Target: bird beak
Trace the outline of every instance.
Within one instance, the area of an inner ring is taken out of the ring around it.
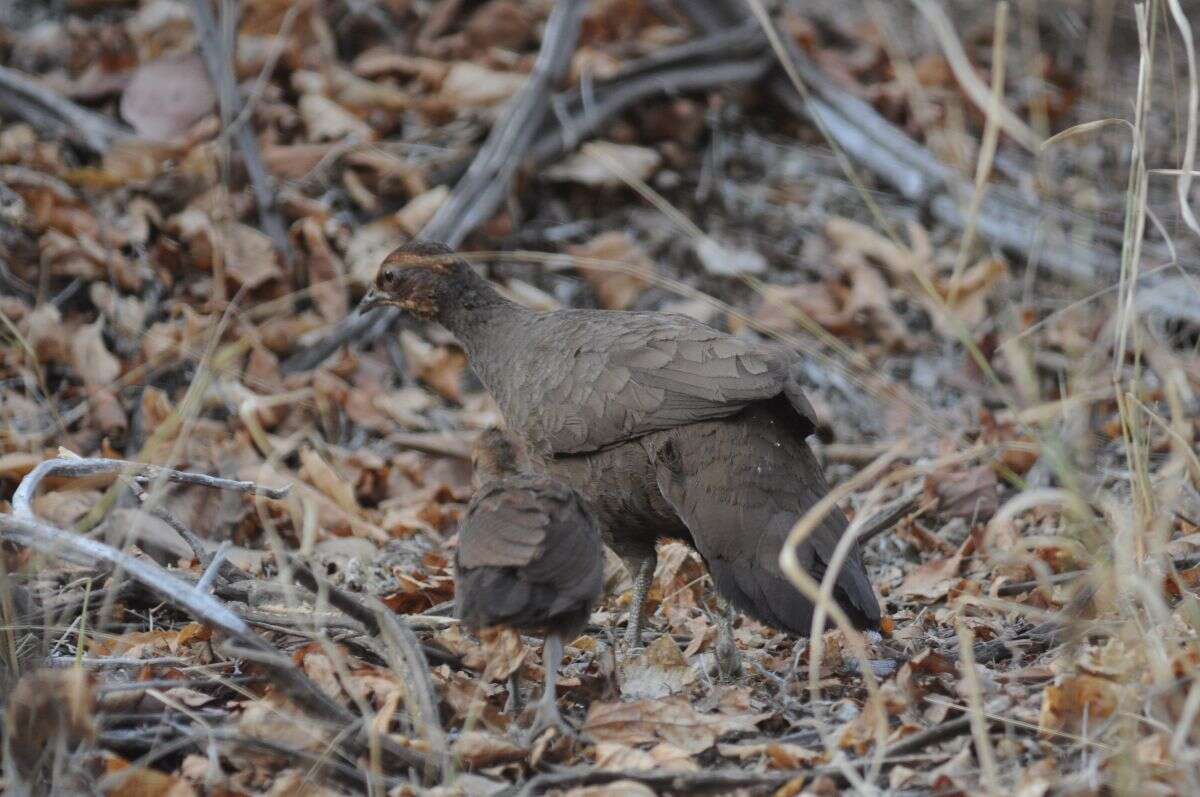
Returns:
[[[386,303],[386,297],[372,286],[363,297],[358,307],[358,312],[363,313],[369,311]]]

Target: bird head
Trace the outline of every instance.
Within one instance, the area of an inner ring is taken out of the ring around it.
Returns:
[[[499,478],[524,472],[529,468],[528,456],[522,443],[501,429],[492,428],[484,431],[477,437],[472,449],[472,464],[477,486]]]
[[[437,320],[453,300],[473,279],[479,280],[467,263],[442,244],[414,239],[394,250],[382,262],[374,283],[360,303],[360,310],[364,311],[383,305],[395,306],[423,320]]]

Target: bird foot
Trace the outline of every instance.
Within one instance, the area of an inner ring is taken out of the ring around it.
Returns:
[[[553,728],[563,737],[572,738],[577,737],[577,732],[559,713],[556,702],[552,699],[543,699],[538,702],[533,722],[524,736],[524,744],[531,745],[547,730]]]

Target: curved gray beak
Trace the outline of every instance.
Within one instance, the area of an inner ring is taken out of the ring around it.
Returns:
[[[386,297],[372,286],[363,297],[358,306],[359,313],[364,313],[382,305],[386,303]]]

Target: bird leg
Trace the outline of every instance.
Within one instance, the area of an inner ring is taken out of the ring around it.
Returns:
[[[547,635],[543,649],[543,665],[545,672],[545,677],[543,693],[537,704],[535,716],[528,737],[531,741],[548,728],[553,727],[566,736],[575,734],[573,728],[563,720],[558,710],[556,696],[556,686],[557,670],[561,663],[563,652],[562,640],[559,634],[553,633]]]
[[[508,697],[504,708],[505,713],[512,717],[518,716],[523,709],[523,703],[520,690],[519,668],[509,675],[508,682]]]
[[[633,577],[633,598],[630,606],[625,639],[627,647],[632,648],[640,647],[643,621],[643,615],[648,592],[653,580],[657,562],[656,552],[652,549],[647,556],[625,558],[625,566]]]
[[[735,611],[730,603],[723,597],[718,595],[716,599],[718,616],[717,621],[718,631],[715,652],[719,673],[722,680],[731,680],[741,675],[743,671],[740,654],[736,646],[733,630]]]

